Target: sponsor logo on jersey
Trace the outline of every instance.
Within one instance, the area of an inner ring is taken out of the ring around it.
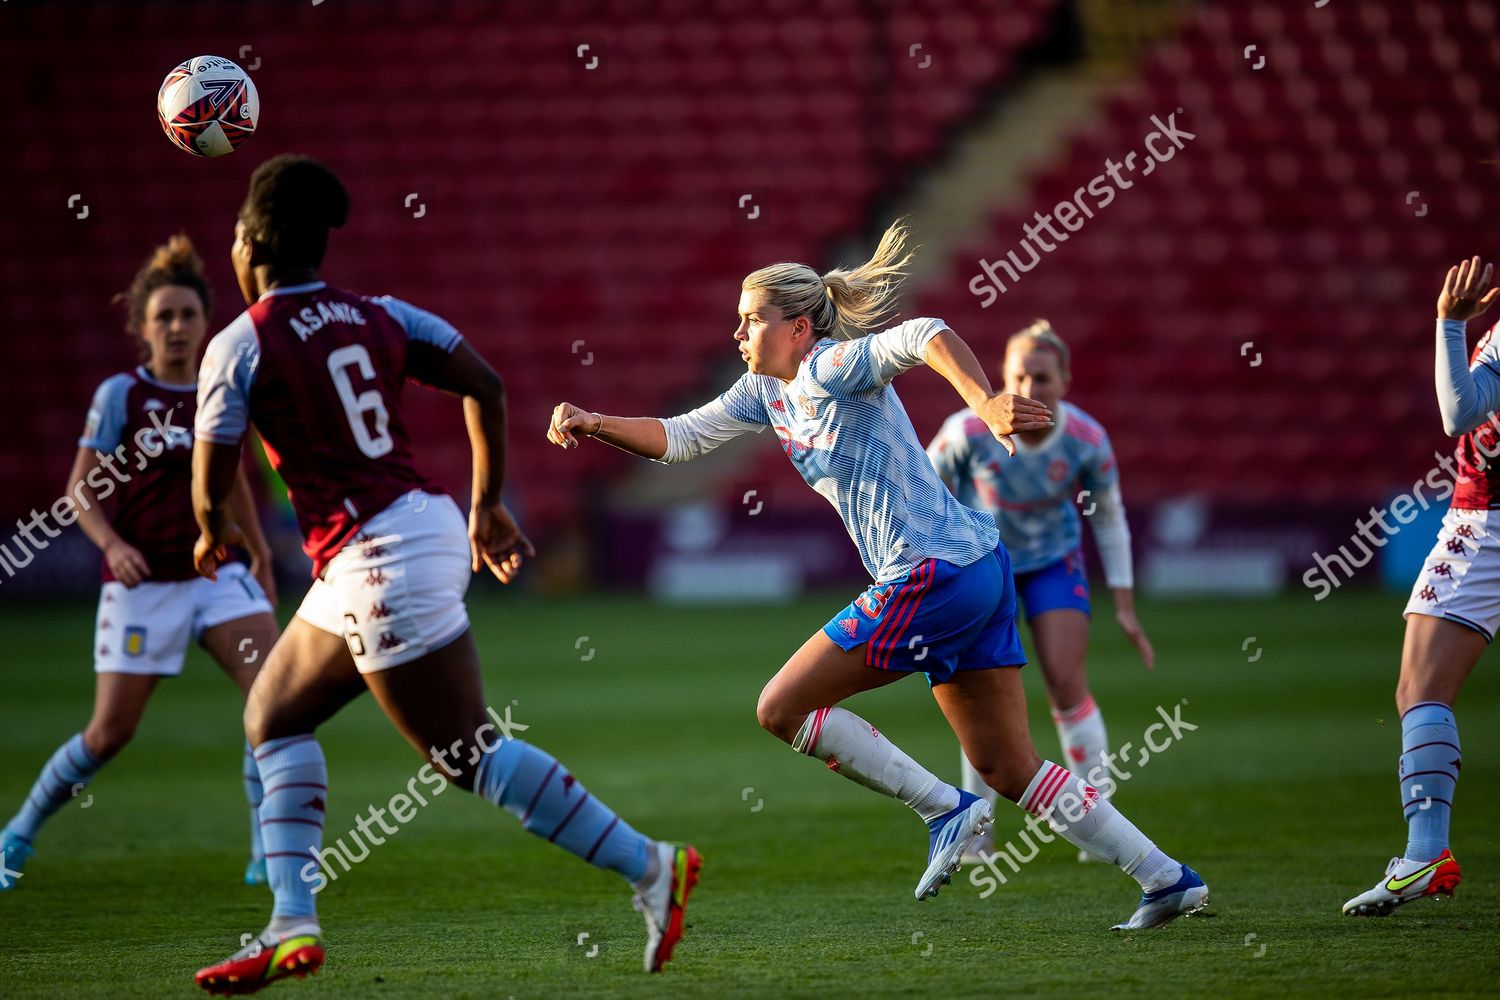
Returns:
[[[190,428],[176,426],[172,424],[170,415],[164,422],[152,417],[154,427],[142,428],[136,436],[137,444],[146,455],[157,455],[166,450],[179,449],[191,450],[193,446],[193,434]],[[148,411],[152,409],[148,402],[144,409]]]
[[[770,407],[779,412],[785,412],[786,408],[784,402],[779,399],[771,400]]]
[[[1433,602],[1437,601],[1437,596],[1433,587],[1427,585],[1422,587],[1418,594],[1419,598],[1426,601]]]
[[[831,359],[833,366],[841,366],[850,344],[847,342],[841,342],[834,350]]]
[[[145,651],[147,630],[143,627],[135,626],[126,626],[124,633],[123,644],[124,654],[128,657],[140,657]]]

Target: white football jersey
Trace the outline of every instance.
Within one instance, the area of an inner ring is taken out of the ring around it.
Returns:
[[[664,420],[668,441],[665,463],[692,459],[745,432],[774,428],[784,450],[807,483],[834,505],[859,551],[864,565],[876,583],[899,580],[925,559],[936,558],[964,567],[993,551],[1000,542],[993,515],[960,505],[936,474],[890,381],[899,373],[921,364],[926,343],[948,327],[939,319],[915,319],[853,341],[821,340],[804,358],[790,384],[771,376],[746,373],[723,395],[690,413]]]

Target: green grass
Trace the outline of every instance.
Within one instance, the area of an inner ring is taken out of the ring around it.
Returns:
[[[1199,727],[1124,783],[1116,802],[1164,848],[1198,867],[1214,889],[1208,913],[1155,932],[1118,936],[1107,929],[1133,909],[1135,884],[1112,868],[1077,864],[1068,845],[1056,843],[986,900],[962,873],[938,899],[918,904],[910,893],[924,863],[925,831],[904,808],[832,775],[757,729],[753,707],[762,684],[839,600],[804,600],[788,608],[670,608],[633,600],[481,600],[471,607],[486,662],[487,696],[644,832],[697,843],[707,860],[688,935],[664,976],[640,973],[641,926],[625,886],[523,833],[512,818],[458,792],[446,793],[318,897],[330,951],[328,968],[312,980],[275,987],[284,996],[441,997],[1134,996],[1329,996],[1492,995],[1500,960],[1500,801],[1500,680],[1489,663],[1477,670],[1459,707],[1466,756],[1454,841],[1467,878],[1455,899],[1414,904],[1390,920],[1348,920],[1338,912],[1345,898],[1370,886],[1405,842],[1393,772],[1400,739],[1391,699],[1400,646],[1400,597],[1340,592],[1318,605],[1304,594],[1269,602],[1148,604],[1141,610],[1161,654],[1157,672],[1146,674],[1105,619],[1092,649],[1091,676],[1115,743],[1138,739],[1160,706],[1186,701],[1182,716]],[[193,970],[228,953],[265,921],[268,893],[240,885],[247,824],[239,779],[238,709],[232,687],[196,652],[183,678],[162,685],[133,744],[70,806],[49,823],[19,889],[0,895],[0,996],[188,996]],[[0,616],[0,820],[18,803],[49,753],[88,718],[91,608],[13,608]],[[366,697],[322,731],[331,773],[329,839],[345,835],[359,813],[399,792],[421,765]],[[954,779],[957,754],[922,680],[910,679],[850,703],[914,756]],[[1034,732],[1043,755],[1057,754],[1035,670],[1027,670]],[[1002,837],[1021,828],[1019,810],[1001,811]],[[1263,652],[1253,663],[1241,645],[1252,634]],[[577,636],[589,635],[592,660],[575,651]]]

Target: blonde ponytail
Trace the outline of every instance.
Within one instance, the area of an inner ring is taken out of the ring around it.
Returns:
[[[768,303],[780,309],[786,319],[806,316],[819,336],[845,340],[859,337],[873,331],[896,311],[896,301],[912,255],[907,248],[909,232],[903,220],[897,220],[885,231],[871,260],[851,269],[836,268],[821,276],[805,264],[781,263],[757,270],[745,278],[742,289],[766,291]]]

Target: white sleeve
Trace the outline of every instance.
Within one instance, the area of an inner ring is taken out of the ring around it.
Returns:
[[[1114,482],[1095,494],[1096,509],[1088,518],[1093,532],[1107,584],[1111,588],[1129,588],[1133,586],[1133,574],[1130,532],[1118,483]]]
[[[884,386],[901,373],[925,363],[925,349],[930,340],[948,328],[941,319],[917,318],[856,340],[842,342],[821,352],[813,361],[812,378],[832,395],[860,393]]]
[[[406,330],[410,340],[431,345],[451,353],[464,338],[448,321],[433,313],[410,304],[402,300],[387,295],[370,298],[374,302],[382,307]]]
[[[668,440],[666,452],[658,461],[668,464],[680,463],[696,458],[749,431],[760,432],[769,424],[758,390],[749,381],[756,377],[746,373],[728,390],[712,401],[686,414],[661,420]]]
[[[1444,432],[1453,438],[1462,435],[1482,424],[1488,414],[1500,408],[1500,350],[1494,340],[1495,329],[1491,329],[1480,343],[1480,349],[1472,370],[1468,362],[1464,322],[1457,320],[1439,320],[1437,324],[1437,345],[1435,369],[1436,390]]]
[[[253,323],[247,313],[243,313],[211,340],[200,367],[195,432],[196,439],[234,445],[242,440],[249,423],[249,396],[260,357],[260,347]]]

